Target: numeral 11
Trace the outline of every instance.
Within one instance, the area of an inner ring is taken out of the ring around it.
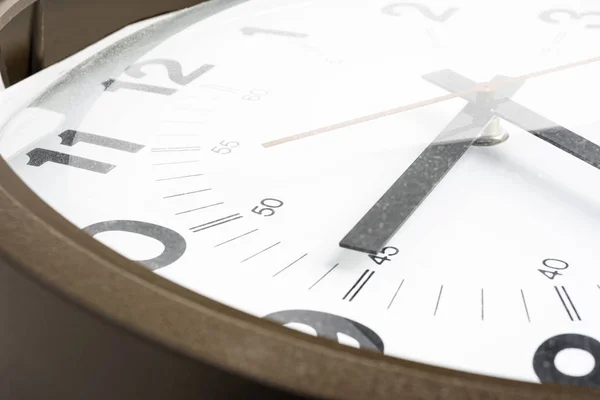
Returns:
[[[103,162],[56,151],[40,148],[35,148],[27,153],[29,160],[27,165],[38,167],[48,162],[56,163],[86,170],[97,173],[106,174],[116,167],[115,165]],[[143,145],[104,136],[81,132],[73,130],[67,130],[58,135],[62,139],[60,144],[72,147],[76,144],[81,142],[112,149],[132,153],[136,153],[144,147]]]

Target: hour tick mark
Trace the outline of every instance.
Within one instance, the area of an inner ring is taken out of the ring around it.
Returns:
[[[214,220],[210,222],[206,223],[190,228],[195,233],[224,224],[230,222],[234,221],[243,217],[243,216],[238,213]]]
[[[345,295],[344,294],[343,300],[345,300],[355,288],[363,279],[369,272],[369,271],[367,268],[354,284],[348,291]]]
[[[265,252],[273,248],[281,243],[282,242],[278,242],[274,244],[252,255],[241,261],[241,263],[243,263]]]
[[[371,271],[367,278],[365,279],[358,289],[352,296],[349,301],[351,302],[359,293],[366,284],[371,278],[374,275],[375,271]]]
[[[565,296],[562,295],[558,287],[559,286],[554,286],[555,290],[557,294],[571,321],[574,321],[577,317],[577,320],[581,321],[581,318],[565,287],[561,285],[561,288]],[[575,316],[574,318],[569,308],[569,304]]]
[[[329,274],[337,267],[338,267],[339,263],[337,263],[329,270],[320,278],[312,285],[310,286],[308,290],[310,290],[314,287]]]

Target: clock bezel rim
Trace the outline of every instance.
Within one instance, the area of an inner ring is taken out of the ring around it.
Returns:
[[[541,385],[480,375],[419,363],[352,348],[330,341],[296,332],[269,321],[254,317],[186,289],[149,271],[139,264],[125,258],[78,229],[46,204],[20,180],[4,160],[0,158],[0,256],[14,269],[25,273],[34,280],[42,283],[47,289],[64,297],[87,311],[159,345],[204,362],[208,362],[235,373],[285,389],[310,395],[345,397],[367,396],[376,399],[406,395],[406,388],[413,388],[416,398],[434,399],[443,392],[468,394],[478,399],[493,395],[497,398],[547,399],[562,398],[585,399],[600,395],[600,389],[567,387],[556,385]],[[200,321],[211,321],[228,329],[228,335],[243,343],[250,341],[263,346],[260,353],[276,358],[284,354],[295,357],[306,368],[341,371],[332,390],[330,374],[317,374],[322,383],[302,377],[291,368],[263,365],[257,370],[248,360],[260,361],[241,348],[239,354],[221,347],[223,340],[211,340],[211,335]],[[0,28],[36,0],[3,0],[1,5],[8,5],[0,16]],[[152,313],[143,302],[150,297],[156,308],[162,304],[171,314],[140,318],[138,313]],[[126,304],[113,295],[119,288],[116,282],[131,289]],[[359,394],[352,384],[366,375],[368,383]],[[387,391],[382,390],[382,375],[394,379]],[[202,340],[196,335],[176,338],[186,331],[201,334]],[[87,260],[75,265],[75,260]],[[95,287],[105,290],[89,290]]]
[[[535,384],[481,375],[424,364],[348,347],[332,341],[304,334],[242,312],[184,288],[148,270],[140,264],[127,259],[80,230],[47,205],[22,182],[4,160],[0,158],[0,256],[13,268],[20,271],[94,315],[100,317],[156,344],[197,360],[213,364],[221,368],[283,389],[314,396],[382,399],[406,394],[406,390],[386,391],[383,397],[379,385],[373,385],[368,392],[356,397],[356,389],[351,384],[368,376],[370,382],[381,384],[382,376],[392,374],[397,381],[409,380],[398,386],[418,387],[418,398],[433,399],[445,390],[452,389],[482,397],[492,394],[505,399],[560,399],[567,392],[572,399],[589,399],[600,394],[598,389]],[[302,380],[300,375],[294,373],[282,374],[291,369],[274,367],[260,370],[249,368],[248,355],[244,350],[232,358],[232,352],[222,348],[222,337],[212,340],[202,321],[223,326],[239,342],[259,344],[261,354],[286,354],[276,342],[294,348],[285,355],[297,354],[297,361],[305,368],[343,371],[340,385],[332,392],[328,389],[331,376],[322,374],[323,382],[318,386],[314,380]],[[166,305],[169,312],[162,321],[144,315],[150,311],[146,305],[150,297],[154,309],[159,305]],[[127,302],[120,302],[115,292],[127,286]],[[221,357],[206,353],[207,348],[218,349]],[[181,337],[181,332],[194,331],[194,336]],[[355,373],[348,375],[350,363]],[[87,260],[74,266],[75,260]],[[56,249],[55,243],[63,245]]]

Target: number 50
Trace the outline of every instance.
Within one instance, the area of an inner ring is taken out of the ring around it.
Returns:
[[[259,206],[254,207],[251,211],[256,214],[261,215],[265,217],[269,217],[275,214],[276,209],[281,207],[284,205],[283,201],[277,199],[271,198],[266,198],[261,201]]]

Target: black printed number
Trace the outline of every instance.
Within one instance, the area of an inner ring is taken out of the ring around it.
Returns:
[[[562,334],[551,338],[547,340],[536,350],[533,360],[533,366],[536,374],[542,383],[551,383],[578,386],[600,387],[600,343],[596,340],[590,337],[578,334]],[[555,360],[556,356],[562,351],[568,349],[578,349],[586,351],[594,358],[595,364],[595,368],[588,374],[584,376],[573,376],[567,375],[562,372],[556,367]]]
[[[458,8],[451,7],[446,9],[445,11],[439,14],[436,14],[425,5],[419,3],[405,2],[401,2],[397,3],[393,3],[383,7],[382,12],[385,14],[393,16],[402,16],[402,9],[412,9],[417,11],[426,18],[438,22],[445,22],[455,14],[458,10]]]
[[[143,69],[148,66],[160,66],[164,67],[170,80],[175,83],[181,85],[186,85],[192,82],[212,69],[215,65],[207,64],[203,65],[185,76],[183,73],[181,64],[175,60],[167,59],[152,59],[131,65],[125,72],[129,76],[137,78],[144,78],[147,74]]]
[[[391,261],[391,258],[399,253],[399,249],[394,247],[388,246],[389,247],[384,247],[381,252],[377,255],[369,255],[369,259],[370,257],[376,264],[381,265],[385,262],[387,261]]]
[[[125,73],[130,76],[136,78],[144,78],[147,74],[142,68],[153,65],[160,66],[165,69],[170,80],[174,83],[184,86],[192,82],[215,67],[211,64],[205,64],[190,73],[186,75],[183,74],[181,64],[175,60],[165,59],[154,59],[137,63],[132,65],[126,69]],[[177,89],[139,83],[122,81],[110,79],[102,83],[106,90],[111,92],[115,92],[122,89],[155,94],[169,96],[177,92]]]
[[[219,144],[211,149],[211,151],[218,154],[225,155],[230,154],[233,150],[233,149],[237,147],[241,144],[240,143],[236,141],[230,141],[222,140]]]
[[[331,340],[338,341],[338,334],[344,334],[356,340],[362,349],[368,349],[384,353],[384,345],[383,341],[379,335],[369,328],[359,323],[349,319],[328,313],[309,310],[286,310],[273,313],[263,317],[282,325],[294,323],[305,325],[313,329],[318,337],[326,338]]]
[[[539,272],[552,281],[556,276],[560,276],[563,274],[557,271],[561,270],[565,270],[570,266],[567,262],[557,259],[546,259],[542,262],[546,269],[538,269]]]
[[[252,89],[246,94],[242,96],[243,100],[255,102],[256,101],[260,101],[264,96],[268,95],[268,91],[261,89]]]
[[[175,262],[185,253],[186,247],[186,241],[180,234],[173,230],[159,225],[140,221],[128,220],[111,220],[92,224],[82,230],[92,236],[107,232],[128,232],[138,234],[160,241],[164,247],[163,253],[153,258],[145,260],[135,260],[153,271],[165,267]]]
[[[276,210],[284,205],[284,202],[280,200],[272,198],[264,198],[260,203],[260,205],[255,207],[251,210],[253,213],[267,217],[273,216],[276,212]]]
[[[27,153],[29,160],[27,165],[39,167],[49,162],[77,168],[101,174],[106,174],[116,167],[116,165],[73,155],[43,148],[35,148]],[[136,153],[145,147],[139,144],[99,135],[72,130],[67,130],[58,135],[61,139],[61,145],[72,147],[79,143],[84,143],[129,153]]]
[[[592,19],[592,17],[600,18],[600,11],[591,11],[577,12],[572,10],[566,9],[552,9],[543,12],[539,14],[540,19],[545,22],[553,24],[561,24],[561,16],[567,16],[568,19],[575,20],[581,20],[588,21]],[[585,28],[588,29],[600,29],[600,22],[598,23],[586,23]]]

